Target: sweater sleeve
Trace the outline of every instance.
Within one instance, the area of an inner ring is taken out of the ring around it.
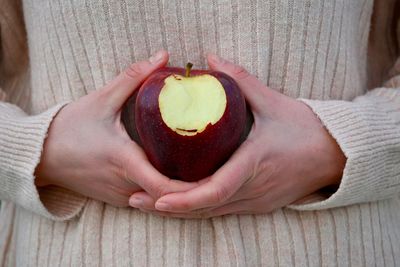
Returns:
[[[0,102],[0,199],[13,202],[31,211],[42,215],[48,218],[56,220],[65,220],[74,217],[80,210],[85,202],[85,197],[67,190],[56,187],[46,187],[39,190],[35,185],[35,179],[34,175],[35,169],[39,162],[45,138],[52,119],[66,103],[59,104],[38,115],[30,116],[16,106],[4,102]]]
[[[34,173],[40,160],[44,142],[50,125],[53,118],[66,103],[61,103],[39,114],[34,115],[25,113],[21,108],[5,101],[11,100],[6,93],[21,89],[20,85],[18,89],[14,88],[22,73],[26,72],[28,61],[25,30],[23,21],[21,0],[14,1],[0,1],[0,131],[0,200],[12,202],[26,209],[54,220],[66,220],[75,216],[81,209],[86,201],[84,197],[70,191],[56,187],[36,188]]]
[[[400,34],[400,21],[398,15],[375,17],[371,31],[369,53],[370,60],[369,77],[377,83],[381,80],[389,79],[382,87],[375,88],[364,95],[356,98],[352,101],[324,101],[304,99],[300,99],[312,109],[341,148],[347,159],[340,185],[336,191],[327,197],[318,196],[309,198],[301,204],[289,206],[299,210],[309,210],[330,208],[397,197],[400,195],[400,57],[395,54],[399,52]],[[385,5],[386,1],[376,2],[374,13],[378,15],[383,13],[379,10],[380,5]],[[391,37],[382,35],[387,33],[394,33]],[[387,76],[378,77],[382,73]],[[386,40],[393,40],[391,44]],[[393,21],[387,20],[392,17]],[[380,63],[385,62],[386,66]],[[391,68],[391,71],[385,71]]]
[[[365,95],[357,98],[353,102],[341,101],[324,101],[300,99],[314,111],[341,148],[347,159],[342,178],[338,190],[326,199],[319,201],[293,207],[300,210],[324,209],[389,198],[400,195],[400,83],[397,88],[377,88]]]

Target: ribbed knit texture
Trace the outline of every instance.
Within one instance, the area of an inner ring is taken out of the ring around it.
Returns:
[[[33,173],[40,159],[44,140],[46,136],[48,127],[53,117],[65,103],[56,106],[39,115],[33,116],[28,116],[21,110],[7,103],[0,102],[0,119],[1,123],[0,132],[0,176],[1,200],[11,200],[16,202],[25,208],[44,215],[52,219],[57,219],[61,220],[70,218],[78,212],[83,203],[84,198],[77,194],[67,193],[67,190],[58,189],[49,191],[44,197],[42,201],[50,204],[47,208],[43,206],[34,184],[34,178]]]
[[[383,83],[396,59],[393,32],[389,27],[393,21],[394,1],[376,1],[377,15],[371,28],[373,0],[335,1],[287,0],[220,0],[136,0],[132,1],[58,0],[24,0],[24,14],[29,50],[29,68],[22,54],[25,33],[18,25],[18,3],[11,0],[0,0],[0,25],[1,29],[0,86],[6,94],[5,100],[21,107],[24,111],[10,104],[0,103],[0,197],[2,204],[0,214],[0,265],[11,266],[286,266],[400,266],[400,81],[400,76],[394,78],[383,87],[374,89],[366,85]],[[104,85],[132,62],[144,59],[162,47],[170,52],[170,66],[182,66],[189,61],[194,63],[196,68],[206,68],[205,53],[214,52],[242,65],[272,88],[306,103],[314,111],[345,153],[347,162],[339,189],[331,196],[261,215],[233,215],[201,220],[188,220],[156,217],[131,208],[118,208],[54,187],[36,191],[33,171],[38,162],[49,124],[65,101],[72,101]]]
[[[309,105],[324,123],[328,130],[337,141],[347,158],[347,160],[339,190],[328,199],[322,202],[302,206],[300,209],[322,209],[357,203],[384,199],[398,196],[400,191],[400,93],[400,89],[394,89],[380,88],[373,91],[367,95],[356,98],[353,102],[337,101],[301,100]],[[366,177],[375,177],[375,179],[366,179]]]

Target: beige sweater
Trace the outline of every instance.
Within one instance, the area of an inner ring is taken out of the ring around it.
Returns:
[[[354,0],[330,0],[322,1],[300,0],[132,0],[109,1],[85,0],[23,0],[23,8],[16,0],[0,0],[0,85],[4,102],[0,102],[0,198],[2,202],[0,216],[0,265],[9,266],[164,266],[260,266],[400,266],[400,75],[400,63],[391,71],[399,51],[397,38],[400,4],[388,1]],[[200,220],[187,220],[156,217],[131,208],[116,208],[55,187],[38,190],[34,185],[34,169],[38,163],[49,123],[62,105],[101,87],[132,62],[146,58],[161,47],[167,49],[171,55],[170,65],[181,66],[188,60],[205,69],[205,52],[214,52],[244,66],[266,84],[289,96],[302,98],[313,109],[339,144],[348,159],[339,189],[325,199],[277,210],[270,214],[252,216],[236,215]]]

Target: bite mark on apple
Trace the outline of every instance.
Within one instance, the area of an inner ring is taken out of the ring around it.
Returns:
[[[161,90],[158,99],[161,116],[165,124],[171,129],[177,133],[184,136],[193,136],[204,131],[209,124],[214,125],[221,119],[225,111],[227,103],[226,93],[220,81],[211,75],[207,74],[186,77],[174,74],[166,78],[164,85]]]

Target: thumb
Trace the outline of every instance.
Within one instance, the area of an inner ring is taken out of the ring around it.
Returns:
[[[225,73],[234,79],[238,84],[247,101],[252,108],[253,112],[262,113],[262,111],[265,107],[266,101],[268,101],[273,93],[273,91],[265,86],[263,83],[254,76],[250,74],[247,70],[240,66],[230,62],[214,54],[209,54],[207,58],[209,65],[212,70],[219,71]]]
[[[164,50],[160,50],[148,59],[148,60],[137,62],[131,65],[121,73],[113,80],[103,89],[106,95],[108,104],[115,109],[118,110],[121,108],[126,101],[141,84],[150,74],[159,68],[165,65],[168,61],[168,53]]]

